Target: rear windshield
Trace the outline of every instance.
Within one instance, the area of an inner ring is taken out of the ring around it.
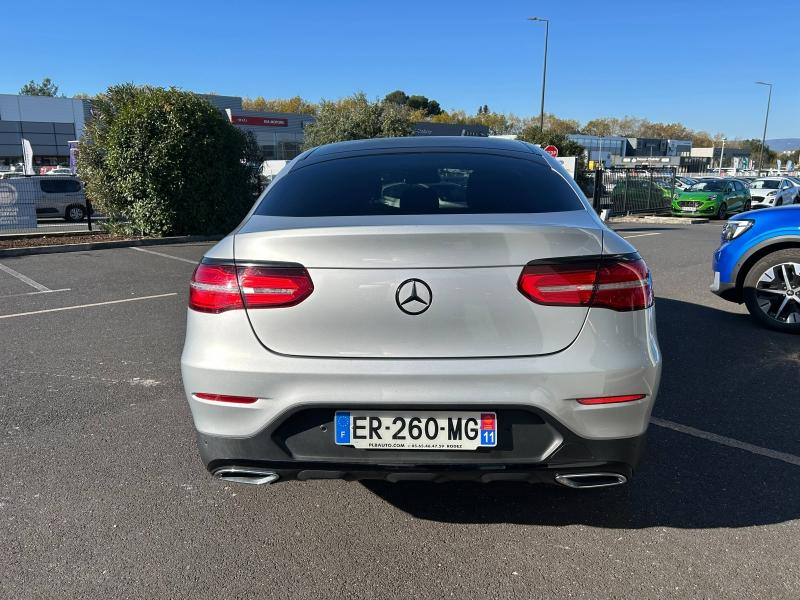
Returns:
[[[453,153],[403,153],[361,156],[337,159],[302,167],[281,178],[269,189],[256,210],[257,215],[302,217],[475,213],[539,213],[581,210],[585,208],[568,183],[549,167],[530,160],[487,154]]]

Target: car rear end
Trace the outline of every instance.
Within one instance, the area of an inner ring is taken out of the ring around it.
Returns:
[[[559,164],[523,142],[433,140],[377,140],[324,147],[300,156],[279,175],[240,228],[209,251],[192,278],[182,372],[204,462],[211,473],[229,480],[264,484],[279,479],[498,480],[553,481],[579,488],[626,482],[638,461],[659,381],[661,359],[657,343],[649,270],[633,248],[601,223]]]

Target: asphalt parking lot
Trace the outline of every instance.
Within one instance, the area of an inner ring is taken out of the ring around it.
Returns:
[[[660,339],[665,360],[662,386],[643,463],[630,486],[593,491],[527,485],[403,484],[336,482],[283,483],[272,487],[231,486],[207,476],[196,452],[192,425],[180,382],[179,359],[183,338],[188,277],[209,243],[5,258],[0,269],[0,462],[0,598],[389,598],[680,597],[799,598],[800,582],[800,338],[760,329],[743,310],[708,293],[710,254],[718,242],[720,225],[617,227],[638,248],[654,272]]]

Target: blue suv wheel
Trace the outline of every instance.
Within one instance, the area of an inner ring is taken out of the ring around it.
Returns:
[[[751,266],[745,278],[743,294],[745,303],[751,315],[766,326],[783,331],[796,332],[800,331],[800,249],[785,249],[768,254]]]

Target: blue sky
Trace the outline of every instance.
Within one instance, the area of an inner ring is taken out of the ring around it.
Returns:
[[[306,0],[296,3],[253,2],[226,6],[224,2],[139,1],[135,3],[77,0],[50,10],[3,11],[2,44],[5,58],[0,74],[0,93],[15,93],[29,79],[53,78],[65,94],[96,93],[111,84],[125,82],[173,85],[189,90],[242,96],[336,98],[360,90],[375,98],[398,88],[437,99],[445,109],[461,108],[473,113],[479,105],[528,116],[538,114],[544,26],[525,17],[538,15],[551,18],[546,111],[584,122],[594,117],[632,115],[660,121],[679,121],[693,128],[735,137],[761,137],[767,89],[752,82],[759,79],[775,83],[768,138],[800,137],[800,4],[795,0],[718,0],[654,2],[591,1],[416,1],[403,2]]]

